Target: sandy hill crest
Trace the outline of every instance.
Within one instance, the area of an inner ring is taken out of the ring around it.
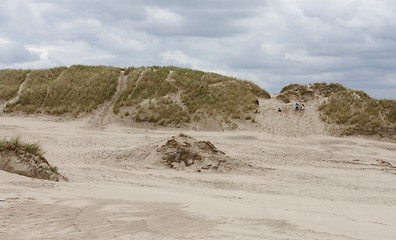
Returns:
[[[304,136],[316,134],[377,136],[383,138],[396,138],[396,100],[371,99],[365,92],[348,89],[337,83],[291,84],[284,87],[279,94],[271,97],[267,92],[251,82],[213,73],[174,67],[131,67],[122,69],[116,67],[75,65],[68,68],[63,67],[33,70],[0,70],[0,99],[2,114],[25,114],[58,116],[61,120],[78,118],[87,120],[87,125],[92,128],[104,128],[111,123],[127,126],[149,128],[167,127],[200,130],[220,130],[253,129],[278,135],[293,136]],[[306,107],[305,111],[292,111],[294,102],[304,103]],[[280,107],[282,112],[276,113]]]

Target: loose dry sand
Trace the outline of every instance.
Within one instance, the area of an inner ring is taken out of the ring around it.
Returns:
[[[0,117],[0,137],[20,136],[25,142],[39,142],[44,150],[46,159],[68,178],[71,182],[54,182],[32,179],[0,171],[0,239],[329,239],[396,239],[396,144],[359,138],[339,138],[322,135],[325,130],[310,112],[308,105],[306,116],[295,115],[287,120],[282,119],[282,113],[286,116],[288,109],[278,115],[274,104],[261,105],[262,118],[258,123],[260,130],[243,130],[219,132],[187,131],[182,132],[199,140],[209,141],[235,161],[237,167],[225,172],[195,172],[170,169],[166,166],[151,164],[149,159],[134,155],[130,158],[119,159],[123,152],[133,152],[151,145],[156,146],[181,132],[177,130],[148,130],[110,125],[103,129],[91,128],[89,121],[57,121],[47,118]],[[263,115],[273,111],[273,121]],[[302,122],[296,127],[292,124],[293,120]]]

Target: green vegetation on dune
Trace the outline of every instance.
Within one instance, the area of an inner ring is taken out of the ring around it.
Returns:
[[[116,90],[120,69],[119,68],[103,66],[90,66],[74,65],[67,69],[57,80],[52,82],[49,87],[49,91],[43,105],[44,111],[50,114],[58,114],[71,113],[75,115],[82,113],[86,113],[90,112],[106,101],[110,100]]]
[[[22,111],[26,113],[35,113],[40,111],[43,104],[46,99],[51,83],[59,77],[67,68],[65,67],[56,67],[58,68],[44,69],[32,70],[29,75],[26,81],[24,89],[23,89],[19,98],[14,104],[7,105],[7,111]]]
[[[283,88],[276,98],[286,103],[293,101],[310,101],[316,99],[324,99],[318,109],[321,117],[323,121],[329,124],[334,124],[336,132],[345,135],[375,135],[391,137],[396,135],[396,100],[378,100],[370,97],[362,91],[351,90],[346,88],[340,84],[336,83],[316,83],[308,85],[296,84],[291,84]]]
[[[19,137],[9,140],[0,140],[0,168],[4,171],[21,175],[34,178],[51,180],[55,181],[68,180],[58,172],[58,167],[50,165],[43,155],[44,154],[40,146],[36,143],[28,143],[22,142]]]
[[[315,84],[311,85],[311,89],[317,93],[319,95],[323,97],[328,97],[335,93],[346,90],[348,89],[344,87],[344,86],[338,83],[313,83]]]
[[[373,135],[377,134],[381,136],[396,136],[396,100],[379,100],[370,98],[367,94],[361,91],[349,90],[342,90],[344,91],[339,91],[330,96],[328,100],[321,104],[319,108],[320,113],[323,120],[328,123],[334,123],[344,127],[342,134],[349,135]]]
[[[123,69],[127,79],[125,86],[116,94],[121,69],[116,67],[75,65],[70,67],[60,67],[48,69],[30,70],[0,70],[0,101],[7,101],[4,111],[9,112],[17,111],[26,113],[69,114],[77,116],[93,112],[100,104],[111,101],[114,97],[113,112],[121,118],[132,121],[141,122],[150,122],[157,125],[182,126],[188,123],[219,123],[224,126],[236,127],[236,120],[247,121],[255,121],[254,115],[258,112],[257,98],[270,98],[269,94],[253,83],[218,74],[189,69],[173,67],[130,67]],[[332,83],[316,83],[308,85],[291,84],[283,88],[277,98],[284,102],[325,99],[319,107],[320,116],[324,122],[338,126],[344,135],[357,135],[355,134],[390,136],[396,136],[396,100],[381,100],[373,99],[361,91],[349,90],[340,84]],[[13,101],[8,101],[18,95],[18,89],[21,89],[20,96]]]
[[[224,123],[231,123],[234,119],[245,120],[254,120],[253,115],[258,110],[257,102],[258,98],[270,98],[269,94],[253,83],[214,73],[174,67],[155,67],[131,67],[123,69],[127,77],[126,85],[117,95],[113,107],[113,112],[121,117],[125,117],[140,122],[150,122],[160,125],[180,125],[185,123],[203,121],[208,118],[215,119]],[[5,111],[9,112],[18,111],[29,113],[44,113],[57,115],[64,114],[71,114],[75,116],[91,112],[104,102],[111,100],[116,91],[121,69],[116,67],[75,65],[68,68],[62,67],[47,69],[31,70],[27,76],[28,71],[14,70],[12,79],[20,80],[2,80],[2,84],[11,83],[15,86],[14,97],[21,83],[26,79],[24,86],[17,101],[7,104]]]
[[[382,113],[384,117],[385,121],[389,122],[390,123],[396,124],[396,100],[382,99],[377,102],[379,103],[381,110],[382,108]]]
[[[116,90],[120,70],[119,68],[102,66],[89,66],[75,65],[68,68],[62,67],[48,69],[32,70],[29,74],[24,88],[19,98],[15,103],[7,104],[6,109],[7,112],[18,111],[22,111],[26,113],[31,113],[44,112],[50,114],[61,114],[70,113],[76,116],[81,113],[86,113],[90,112],[106,101],[110,100]]]
[[[127,87],[120,95],[114,106],[114,112],[118,113],[122,107],[134,107],[135,109],[131,117],[138,121],[153,122],[162,125],[187,123],[191,121],[198,121],[202,118],[209,117],[219,117],[226,121],[230,119],[250,119],[252,114],[257,108],[256,101],[258,97],[262,97],[269,98],[269,94],[254,84],[246,81],[243,81],[213,73],[207,73],[195,70],[172,67],[150,67],[148,68],[142,68],[128,69],[129,74]]]
[[[323,83],[316,83],[308,85],[296,84],[291,84],[284,87],[282,89],[276,98],[288,104],[290,101],[308,101],[312,100],[316,97],[314,96],[328,97],[335,93],[339,91],[346,90],[346,88],[340,84],[336,83],[329,83],[331,84]]]
[[[29,70],[28,70],[6,69],[2,70],[0,70],[0,100],[8,100],[14,97],[17,93],[21,84],[25,81],[27,74],[31,71]]]
[[[17,153],[24,152],[26,152],[36,156],[43,157],[43,152],[40,147],[37,143],[25,143],[20,140],[20,138],[16,137],[16,138],[9,140],[0,140],[0,153],[5,152],[9,152],[9,151]]]

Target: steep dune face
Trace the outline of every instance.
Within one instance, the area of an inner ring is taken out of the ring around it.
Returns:
[[[291,136],[296,137],[314,135],[324,135],[328,134],[327,125],[320,119],[320,115],[317,109],[321,101],[320,99],[310,101],[304,103],[306,109],[302,110],[295,110],[295,102],[286,103],[282,102],[274,96],[270,99],[263,99],[260,101],[259,112],[256,118],[258,127],[263,131],[274,135]]]
[[[280,119],[275,115],[272,116],[277,123],[269,125],[276,127],[276,129],[270,129],[270,133],[279,132],[283,130],[277,130],[278,125],[290,124],[294,124],[295,130],[289,131],[291,136],[305,135],[304,131],[311,134],[352,135],[374,136],[387,139],[396,140],[396,100],[373,99],[364,92],[345,88],[344,86],[337,84],[316,83],[307,85],[295,84],[291,84],[283,88],[280,94],[275,97],[284,103],[294,104],[296,102],[301,102],[310,107],[305,109],[304,114],[291,115],[287,114],[287,119]],[[283,122],[281,124],[277,121]]]

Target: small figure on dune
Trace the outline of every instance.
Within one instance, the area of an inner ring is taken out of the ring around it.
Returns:
[[[295,104],[295,110],[299,110],[299,105],[297,101]]]
[[[255,101],[256,105],[259,105],[259,101],[256,99]]]
[[[278,108],[277,112],[278,110],[278,112],[282,112],[281,108]]]
[[[303,104],[301,104],[301,108],[299,109],[304,110],[305,109],[305,105]]]

